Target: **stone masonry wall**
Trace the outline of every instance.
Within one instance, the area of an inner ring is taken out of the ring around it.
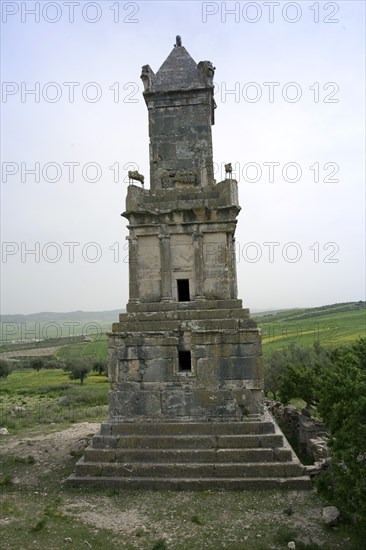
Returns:
[[[142,322],[138,326],[130,314],[121,315],[121,323],[115,324],[109,338],[109,375],[111,384],[110,401],[110,417],[129,420],[144,417],[159,419],[184,419],[231,418],[237,420],[242,419],[243,415],[260,413],[263,407],[257,400],[262,391],[263,370],[260,335],[250,319],[241,316],[246,310],[237,309],[238,316],[235,320],[235,310],[230,312],[232,318],[220,319],[215,311],[216,319],[196,320],[192,311],[193,320],[173,320]],[[191,370],[179,370],[179,352],[186,350],[191,352]],[[220,314],[228,316],[229,312],[224,310]]]

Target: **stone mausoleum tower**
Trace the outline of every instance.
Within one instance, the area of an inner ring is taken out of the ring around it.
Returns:
[[[230,489],[276,487],[303,488],[309,486],[309,477],[303,476],[302,467],[279,429],[262,405],[263,367],[260,331],[237,296],[237,284],[234,236],[239,210],[237,183],[231,176],[217,184],[214,177],[211,126],[214,122],[215,103],[213,92],[214,67],[207,61],[195,62],[177,37],[176,46],[155,75],[148,64],[142,68],[143,94],[148,109],[150,145],[150,188],[133,184],[128,187],[124,217],[128,220],[129,262],[129,303],[109,335],[109,417],[76,467],[76,473],[68,479],[70,484],[94,484],[119,487],[167,489]],[[139,179],[138,172],[130,176]]]

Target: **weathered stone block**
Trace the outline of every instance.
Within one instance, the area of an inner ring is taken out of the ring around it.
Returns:
[[[142,380],[143,370],[144,365],[142,361],[138,359],[132,359],[122,362],[121,360],[120,364],[122,368],[120,368],[120,375],[118,379],[118,383],[124,380],[139,382]]]
[[[100,476],[102,471],[102,465],[97,463],[94,463],[86,462],[84,458],[81,458],[77,463],[75,469],[75,475],[79,477],[81,477]]]
[[[114,462],[116,458],[116,454],[115,450],[92,448],[88,447],[84,452],[84,457],[85,461],[96,462]]]
[[[191,394],[181,390],[175,390],[171,391],[162,391],[162,411],[165,416],[169,418],[172,418],[184,416],[188,416],[192,414],[190,410],[191,398]]]
[[[161,358],[148,361],[146,366],[146,370],[144,370],[143,377],[143,382],[158,382],[165,381],[167,382],[173,379],[173,365],[171,359],[165,359]]]
[[[262,367],[262,361],[256,358],[244,357],[225,357],[218,359],[217,366],[214,373],[219,379],[223,380],[227,379],[250,380],[259,378],[259,373]]]

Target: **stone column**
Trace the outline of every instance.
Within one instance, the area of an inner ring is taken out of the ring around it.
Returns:
[[[161,232],[158,236],[160,243],[160,251],[161,273],[161,278],[162,290],[161,301],[172,301],[172,290],[171,267],[170,237],[171,236]]]
[[[236,243],[235,236],[234,238],[231,233],[228,236],[228,253],[227,260],[228,270],[230,285],[230,298],[233,299],[237,298],[237,285],[236,262]]]
[[[194,256],[194,262],[195,284],[195,299],[205,299],[204,293],[203,282],[203,235],[198,225],[196,230],[193,234]]]
[[[138,271],[138,239],[132,231],[129,237],[125,237],[129,242],[129,303],[139,303],[139,294]]]

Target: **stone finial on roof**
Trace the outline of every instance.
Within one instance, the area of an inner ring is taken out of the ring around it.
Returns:
[[[182,41],[181,36],[177,35],[176,38],[175,48],[176,47],[181,47],[182,45]]]

